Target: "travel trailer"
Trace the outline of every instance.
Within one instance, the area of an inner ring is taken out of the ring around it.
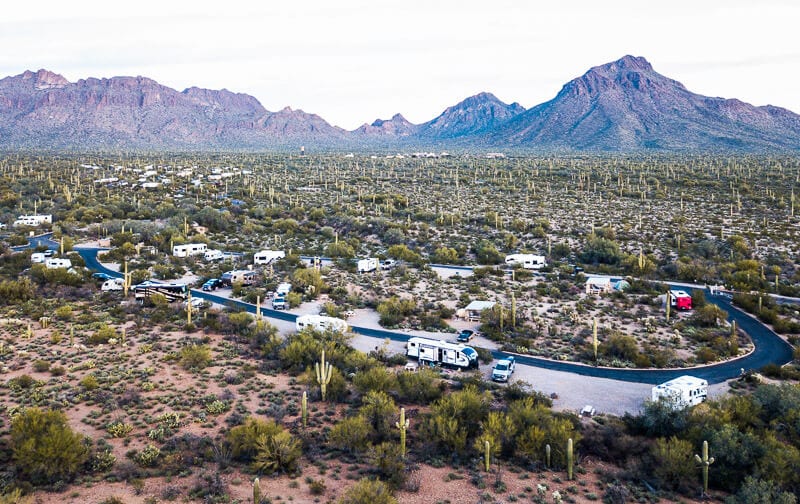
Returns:
[[[296,330],[299,331],[310,327],[317,331],[326,332],[324,331],[330,330],[343,333],[347,331],[348,327],[347,322],[341,319],[329,316],[308,314],[300,316],[296,319]]]
[[[105,292],[114,291],[123,291],[123,279],[119,278],[115,278],[107,280],[103,283],[101,287],[101,291]]]
[[[235,283],[240,283],[244,286],[250,286],[255,283],[256,273],[250,270],[231,270],[222,274],[220,278],[223,286],[231,287]]]
[[[205,254],[208,246],[204,243],[197,243],[193,244],[187,244],[177,245],[173,246],[172,250],[173,256],[182,258],[197,255],[201,255]]]
[[[463,369],[478,368],[478,354],[474,349],[468,346],[441,341],[418,337],[411,337],[407,343],[407,357],[418,360],[420,364],[439,364],[445,366],[451,366]]]
[[[357,265],[357,269],[358,273],[365,273],[375,271],[379,266],[379,260],[376,258],[369,258],[367,259],[362,259],[358,261]]]
[[[68,269],[72,267],[71,259],[61,258],[47,258],[44,263],[46,268],[50,269],[63,268]]]
[[[285,257],[285,252],[283,251],[263,250],[254,254],[254,265],[265,265],[270,263],[274,260],[280,259]]]
[[[651,389],[651,399],[656,402],[663,397],[673,402],[673,406],[677,409],[699,404],[706,400],[708,391],[708,381],[688,375],[684,375],[656,386]]]
[[[134,296],[137,301],[142,302],[146,299],[155,294],[163,295],[168,301],[185,300],[187,297],[188,289],[186,284],[180,283],[162,283],[147,281],[133,287]]]
[[[222,260],[224,256],[223,252],[219,250],[209,249],[204,252],[204,261],[211,261]]]
[[[545,256],[529,254],[512,254],[505,257],[505,264],[512,267],[517,265],[521,266],[525,269],[540,269],[546,266]]]

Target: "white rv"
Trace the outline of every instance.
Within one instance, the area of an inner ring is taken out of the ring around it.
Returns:
[[[101,291],[105,292],[114,291],[123,291],[123,279],[119,278],[115,278],[107,280],[103,283],[101,287]]]
[[[546,267],[546,261],[545,256],[530,254],[513,254],[506,256],[505,261],[506,265],[511,266],[519,265],[526,269],[540,269]]]
[[[376,258],[369,258],[367,259],[362,259],[358,261],[357,265],[357,269],[358,273],[363,273],[375,271],[379,266],[379,260]]]
[[[290,293],[292,288],[292,287],[291,283],[285,282],[279,284],[276,290],[276,296],[284,296]]]
[[[192,244],[174,245],[172,249],[173,256],[183,258],[196,255],[201,255],[205,254],[208,246],[204,243],[196,243]]]
[[[684,375],[656,386],[652,388],[651,397],[652,401],[657,401],[663,397],[671,401],[676,409],[680,409],[685,407],[699,404],[706,400],[708,391],[708,382],[703,379],[687,375]]]
[[[329,316],[308,314],[300,316],[296,319],[296,330],[299,331],[310,327],[317,331],[323,332],[327,330],[344,333],[348,330],[348,326],[347,322],[341,319]]]
[[[49,258],[45,260],[45,264],[46,268],[50,269],[63,268],[68,269],[72,267],[71,259],[57,258]]]
[[[35,264],[42,264],[44,263],[46,259],[46,255],[42,252],[31,253],[31,262]]]
[[[270,263],[274,260],[286,257],[284,251],[263,250],[254,254],[254,265],[265,265]]]
[[[43,224],[52,224],[52,215],[48,214],[43,214],[41,215],[22,215],[18,216],[18,219],[14,221],[13,225],[14,227],[25,226],[37,227]]]
[[[222,251],[213,249],[209,249],[204,252],[203,256],[205,261],[212,261],[221,260],[225,257]]]
[[[440,364],[446,366],[451,366],[465,369],[478,367],[478,354],[474,349],[468,346],[430,339],[418,337],[411,337],[407,343],[407,357],[416,359],[422,364]]]

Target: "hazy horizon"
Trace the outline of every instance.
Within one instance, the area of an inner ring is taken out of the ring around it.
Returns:
[[[494,2],[491,9],[476,1],[424,3],[418,0],[374,3],[361,0],[346,0],[333,4],[314,1],[252,5],[237,0],[221,5],[207,2],[140,2],[135,7],[92,1],[71,4],[46,0],[36,3],[10,4],[0,23],[0,43],[11,49],[0,56],[0,77],[44,68],[62,75],[72,82],[89,77],[144,76],[179,90],[194,86],[250,94],[272,112],[288,106],[319,115],[330,123],[349,130],[400,113],[413,123],[426,122],[465,97],[486,91],[509,103],[516,101],[527,108],[554,98],[562,85],[590,68],[630,55],[646,57],[657,72],[682,82],[691,92],[737,99],[756,105],[772,104],[800,113],[800,99],[794,86],[800,55],[793,38],[794,20],[800,18],[800,5],[774,0],[752,5],[746,1],[693,3],[683,0],[664,6],[625,1],[598,4],[582,0],[565,6],[551,1],[524,6],[510,0]]]

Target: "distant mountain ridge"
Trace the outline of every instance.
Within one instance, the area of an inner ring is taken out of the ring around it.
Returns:
[[[800,149],[800,115],[775,106],[756,107],[737,100],[708,97],[689,92],[683,85],[656,72],[645,58],[626,56],[616,61],[595,67],[564,85],[554,99],[528,109],[515,102],[508,105],[487,91],[464,99],[424,124],[412,124],[399,113],[387,120],[377,119],[350,132],[332,125],[317,115],[286,107],[276,112],[267,111],[256,98],[246,94],[192,87],[179,92],[145,77],[86,78],[73,83],[50,70],[29,71],[0,80],[0,148],[5,150],[21,148],[58,150],[113,149],[170,150],[262,150],[305,145],[317,150],[436,146],[467,149],[482,147],[547,151],[606,151],[610,152],[651,151],[795,151]]]

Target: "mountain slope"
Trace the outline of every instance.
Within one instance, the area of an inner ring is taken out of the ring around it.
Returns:
[[[626,151],[646,149],[685,150],[725,150],[800,149],[800,117],[787,110],[772,106],[757,107],[735,100],[707,97],[689,92],[681,83],[658,74],[644,58],[625,56],[620,60],[593,68],[565,85],[554,99],[528,110],[492,131],[490,137],[493,143],[548,149]]]
[[[483,92],[468,98],[444,110],[439,116],[420,126],[418,136],[428,140],[440,140],[479,135],[495,128],[521,113],[526,109],[517,103],[507,104],[499,100],[491,93]]]

